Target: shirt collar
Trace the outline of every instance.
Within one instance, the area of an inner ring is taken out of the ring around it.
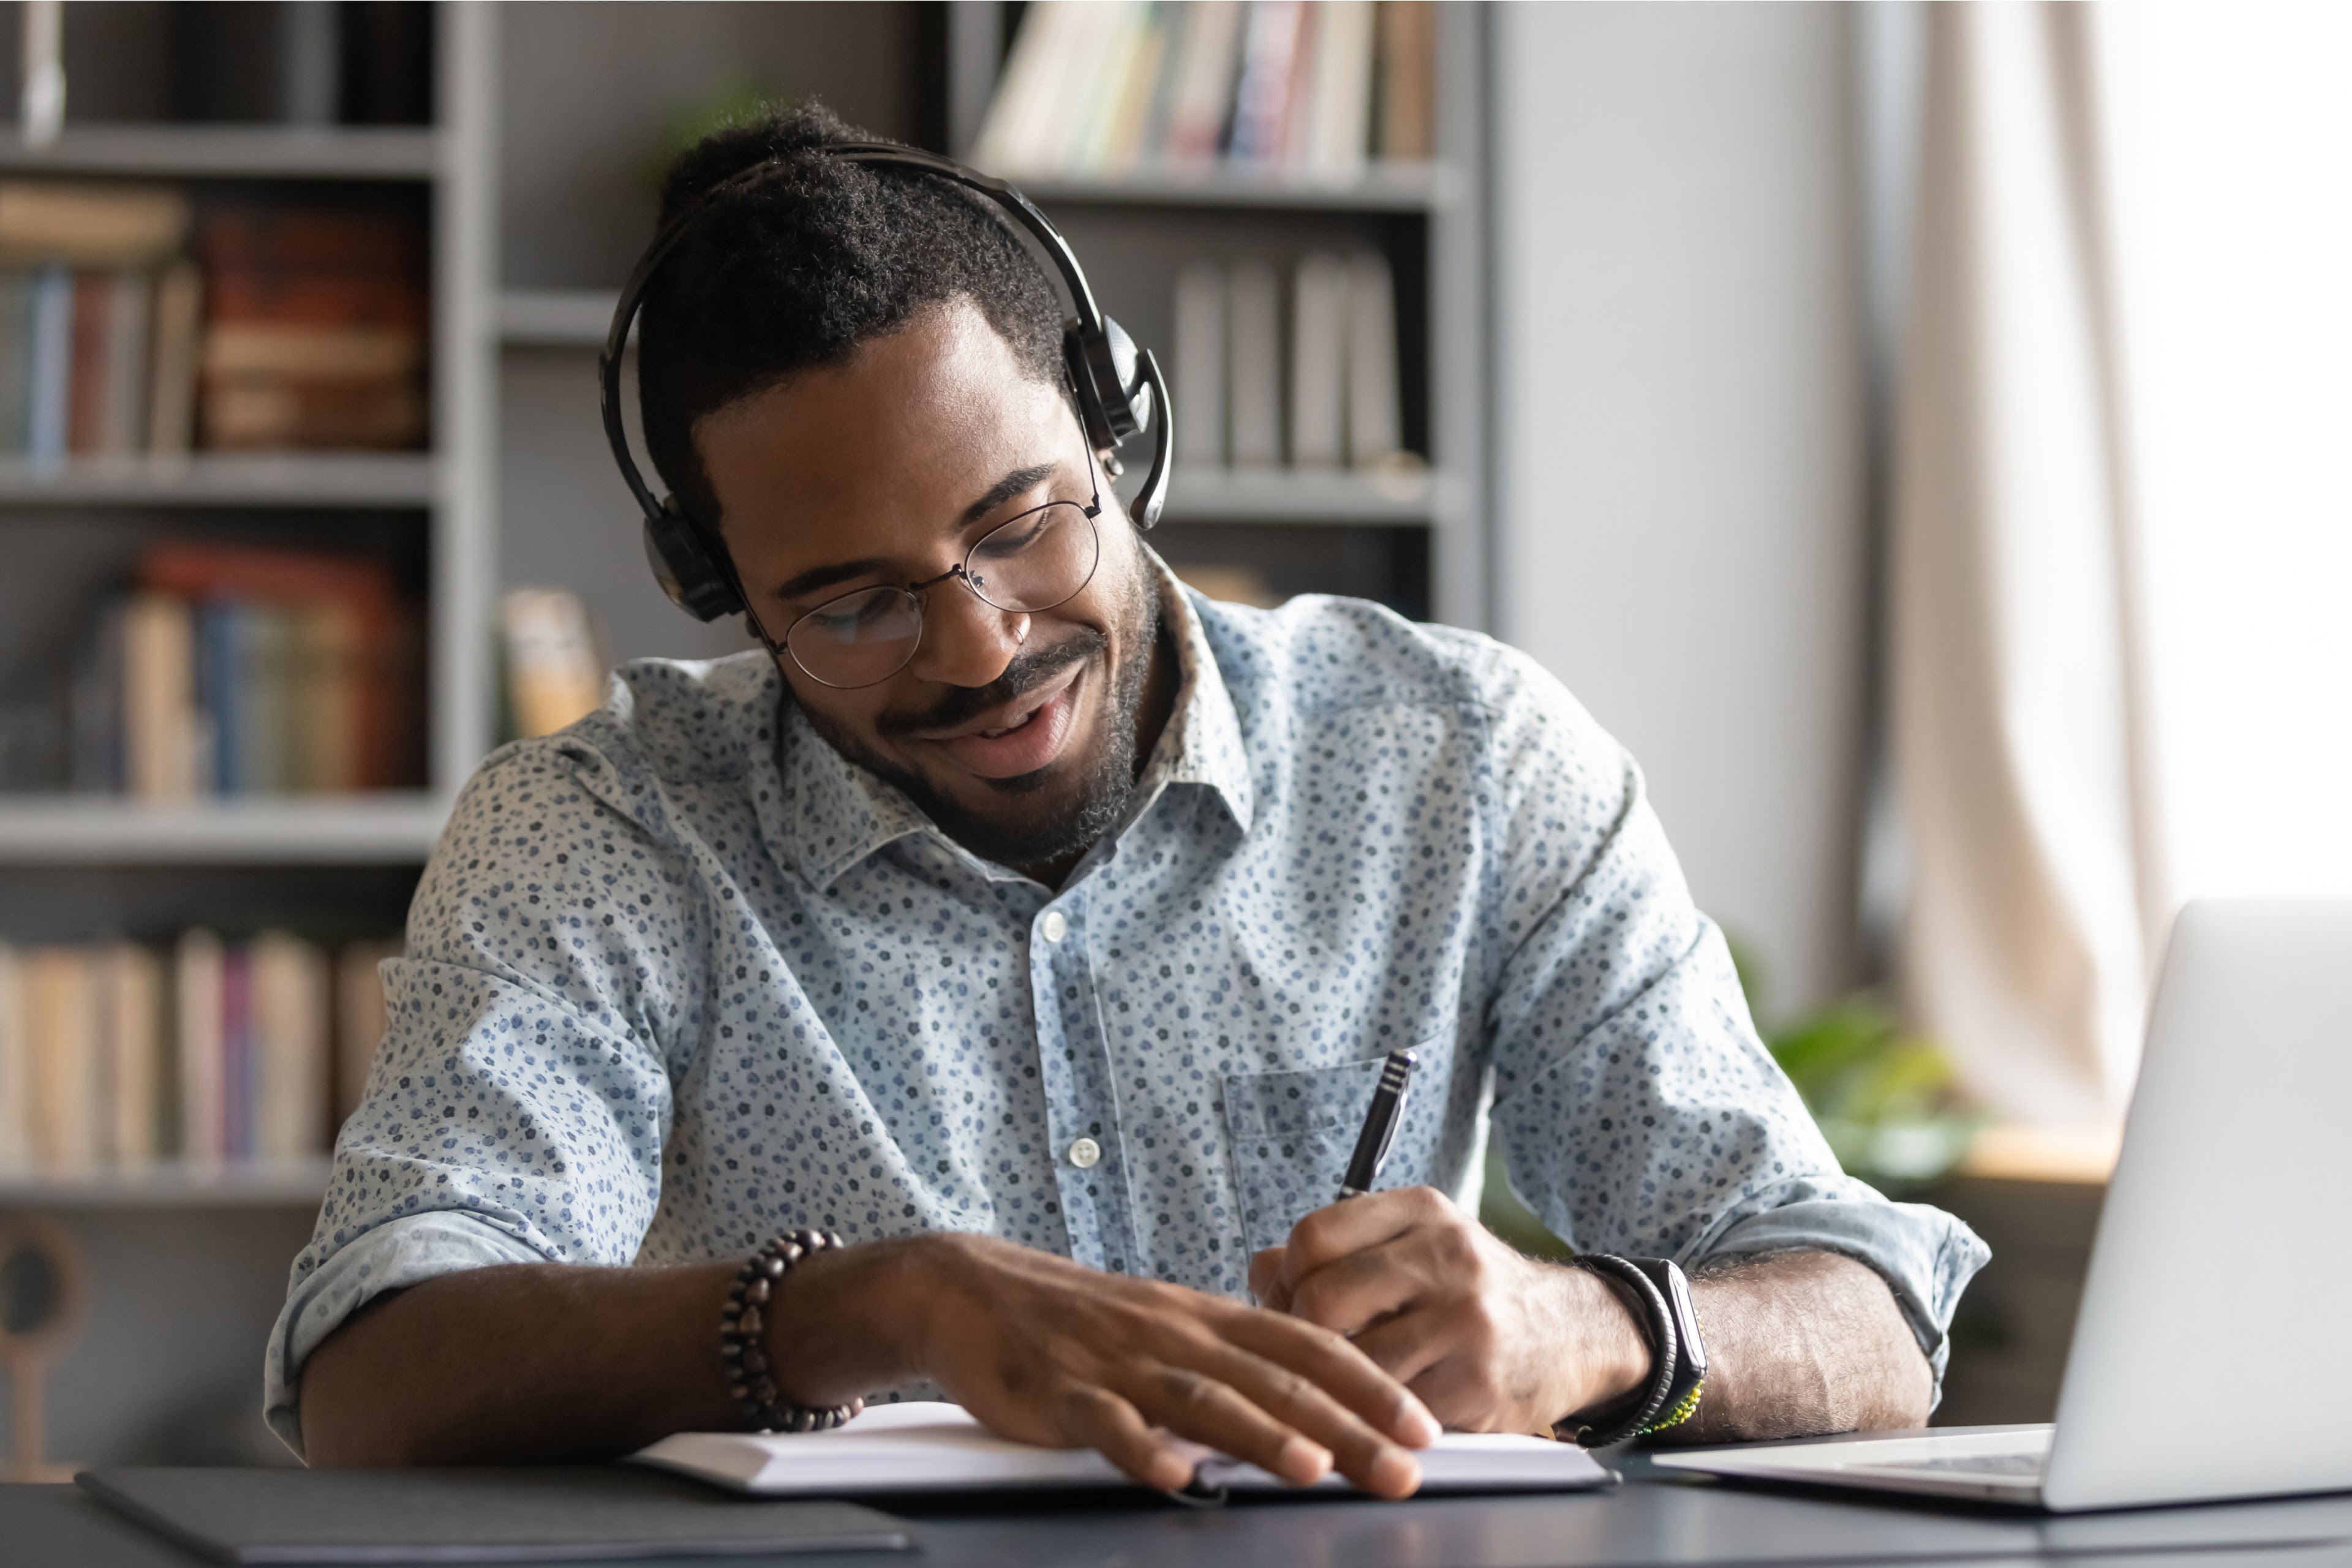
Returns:
[[[761,827],[780,858],[813,887],[825,889],[854,866],[901,837],[923,836],[992,879],[1014,878],[1018,873],[981,861],[948,837],[902,792],[843,755],[822,737],[784,689],[780,671],[772,676],[782,713],[780,747],[765,763],[776,781],[760,804]],[[1254,788],[1239,721],[1200,617],[1185,590],[1157,555],[1146,550],[1146,563],[1160,598],[1162,625],[1176,652],[1180,684],[1170,719],[1139,782],[1134,822],[1167,787],[1195,784],[1217,794],[1244,834],[1254,819]]]

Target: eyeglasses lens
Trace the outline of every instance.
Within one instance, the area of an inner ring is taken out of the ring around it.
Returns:
[[[1013,519],[981,539],[963,563],[963,578],[977,597],[999,609],[1015,613],[1046,610],[1067,601],[1087,586],[1097,563],[1099,545],[1093,521],[1076,502],[1053,502]],[[921,602],[914,594],[898,587],[876,587],[847,595],[804,615],[791,628],[784,641],[793,658],[811,678],[828,686],[845,689],[878,684],[904,668],[913,657],[922,631]]]

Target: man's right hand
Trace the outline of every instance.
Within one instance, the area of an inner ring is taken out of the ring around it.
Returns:
[[[787,1398],[830,1405],[873,1387],[925,1376],[999,1435],[1046,1447],[1093,1447],[1144,1484],[1170,1491],[1188,1483],[1195,1463],[1183,1440],[1213,1447],[1297,1484],[1311,1484],[1334,1468],[1374,1496],[1404,1497],[1418,1488],[1421,1469],[1409,1450],[1433,1442],[1440,1427],[1419,1400],[1341,1336],[1301,1320],[1172,1285],[1097,1271],[1055,1256],[990,1237],[938,1234],[827,1253],[796,1267],[770,1312],[771,1360]]]

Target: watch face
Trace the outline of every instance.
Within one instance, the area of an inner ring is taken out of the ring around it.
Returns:
[[[1677,1335],[1685,1348],[1687,1361],[1694,1373],[1704,1373],[1706,1366],[1706,1355],[1694,1305],[1688,1292],[1686,1278],[1680,1268],[1670,1264],[1666,1268],[1668,1301],[1674,1315]]]

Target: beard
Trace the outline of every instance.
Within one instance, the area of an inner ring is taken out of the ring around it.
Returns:
[[[1121,642],[1129,652],[1108,674],[1101,727],[1090,752],[1013,778],[979,780],[998,798],[995,810],[971,807],[937,789],[922,775],[879,757],[842,727],[803,705],[802,710],[819,735],[844,757],[896,788],[951,838],[982,859],[1020,870],[1080,855],[1122,821],[1132,805],[1142,759],[1136,755],[1140,707],[1150,658],[1160,637],[1160,606],[1149,571],[1139,571],[1118,616]],[[950,688],[929,708],[916,714],[886,714],[877,724],[885,734],[949,729],[1029,693],[1077,664],[1105,660],[1111,640],[1101,631],[1087,629],[1047,647],[1022,650],[994,680],[981,688]],[[1075,778],[1075,799],[1051,804],[1036,797],[1057,783]]]

